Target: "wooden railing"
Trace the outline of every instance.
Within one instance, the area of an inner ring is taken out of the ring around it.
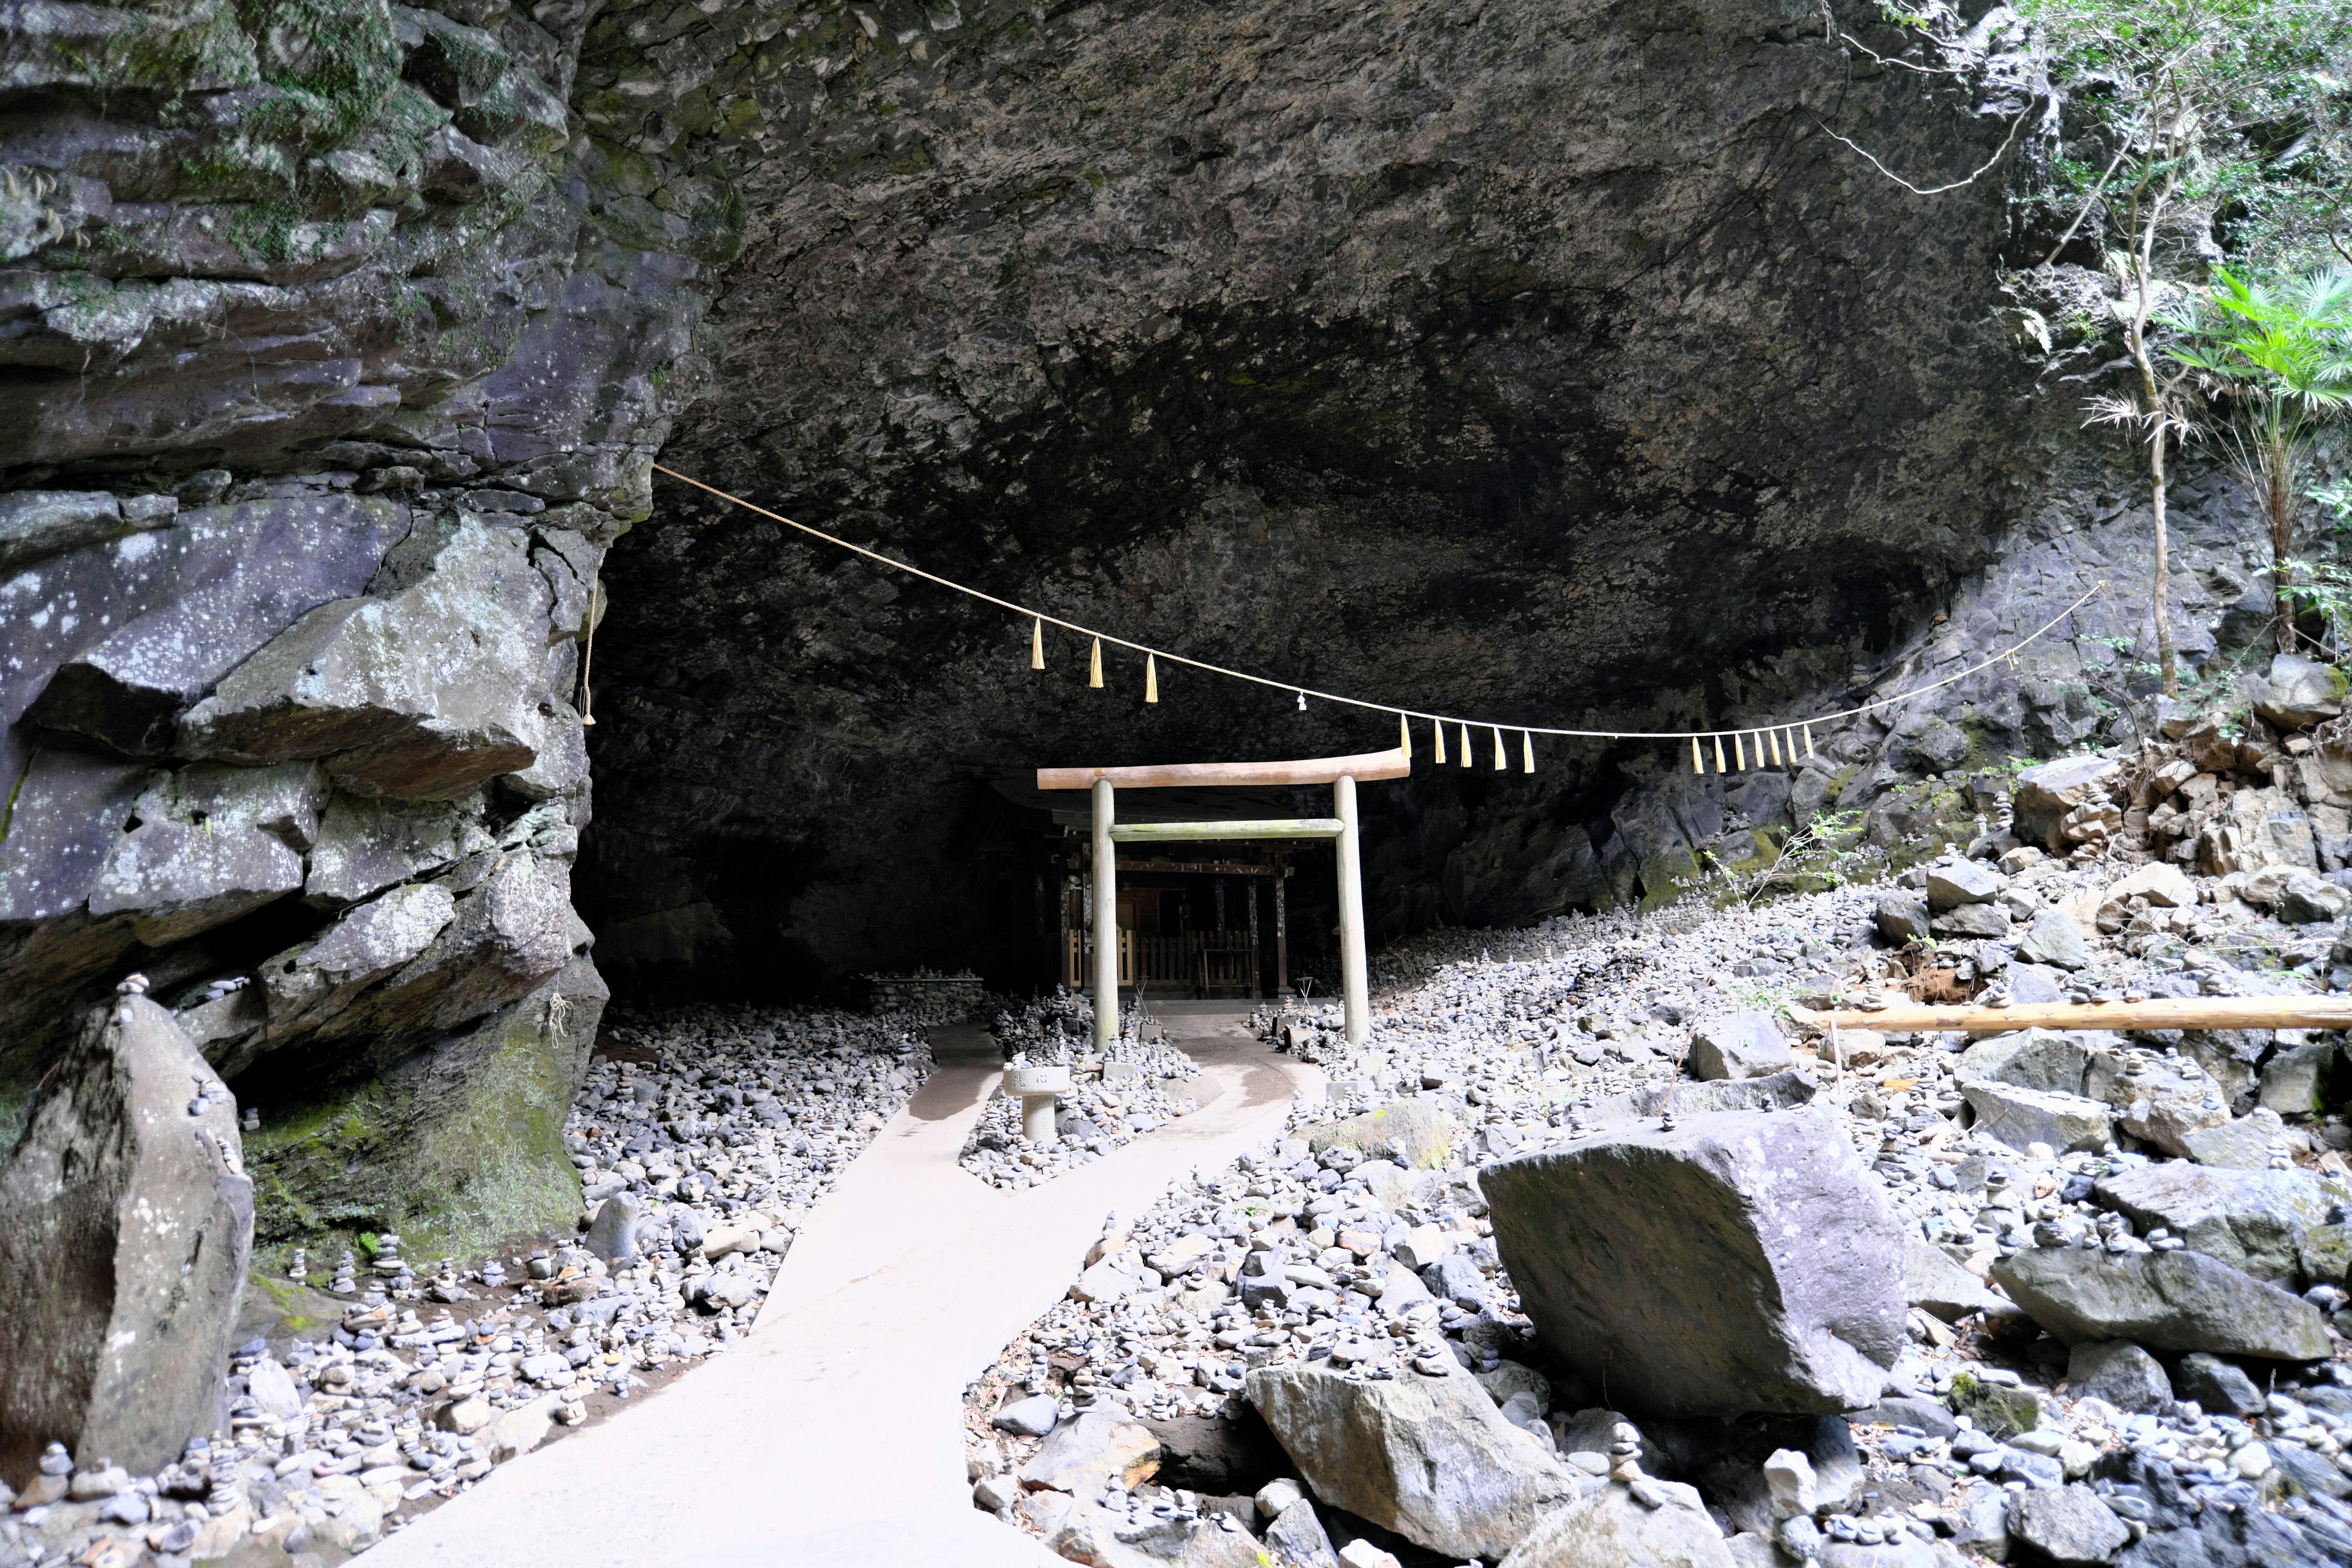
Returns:
[[[1129,990],[1137,986],[1139,963],[1143,984],[1148,989],[1181,993],[1258,994],[1262,980],[1262,960],[1245,932],[1197,932],[1178,936],[1138,935],[1129,930],[1119,931],[1118,984]],[[1094,980],[1092,933],[1078,929],[1065,932],[1060,968],[1062,983],[1075,989],[1091,989]]]

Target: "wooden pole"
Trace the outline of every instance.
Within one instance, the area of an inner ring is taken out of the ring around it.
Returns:
[[[1094,865],[1094,984],[1096,1015],[1094,1038],[1097,1056],[1105,1052],[1117,1040],[1118,1026],[1118,946],[1116,875],[1116,858],[1112,831],[1114,824],[1114,787],[1108,780],[1096,780],[1092,789],[1092,829]]]
[[[1307,786],[1330,784],[1343,774],[1369,780],[1407,777],[1411,772],[1411,757],[1402,747],[1387,752],[1341,757],[1284,762],[1174,764],[1120,767],[1038,768],[1037,787],[1042,791],[1086,788],[1105,778],[1123,788],[1234,785],[1258,787]]]
[[[1290,868],[1286,865],[1278,865],[1274,885],[1274,903],[1277,995],[1286,995],[1289,991],[1286,937],[1286,881]]]
[[[1355,779],[1342,774],[1334,784],[1337,815],[1342,826],[1338,840],[1338,870],[1342,979],[1346,1036],[1352,1045],[1363,1045],[1369,1038],[1368,969],[1362,898],[1359,825]]]
[[[1259,911],[1255,893],[1256,882],[1255,879],[1244,879],[1241,884],[1247,909],[1247,928],[1249,952],[1250,993],[1252,999],[1260,999],[1263,994]]]
[[[1819,1028],[1861,1028],[1882,1032],[1948,1031],[1991,1035],[2026,1028],[2130,1030],[2309,1027],[2352,1028],[2352,996],[2292,996],[2160,998],[2136,1003],[2022,1004],[2005,1007],[1896,1005],[1876,1011],[1852,1009],[1812,1011],[1790,1005],[1788,1011],[1801,1025]]]

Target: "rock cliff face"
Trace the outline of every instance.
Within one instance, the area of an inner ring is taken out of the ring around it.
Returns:
[[[842,5],[167,0],[24,12],[0,61],[0,1141],[15,1137],[76,1005],[138,970],[262,1124],[245,1138],[263,1242],[328,1226],[398,1229],[422,1253],[569,1213],[576,1193],[556,1127],[605,994],[597,966],[643,993],[814,987],[872,964],[984,956],[1027,977],[982,780],[1045,762],[1317,752],[1389,744],[1381,721],[1162,669],[1157,708],[1120,658],[1093,692],[1072,642],[1033,677],[1024,628],[648,478],[650,458],[1055,613],[1303,683],[1523,722],[1759,721],[1801,698],[1947,668],[2063,602],[2134,537],[2126,506],[2063,455],[2073,404],[2038,389],[1992,280],[2010,232],[1999,175],[1914,199],[1822,132],[1834,125],[1923,185],[1976,169],[2037,100],[1990,19],[1969,84],[1858,66],[1815,6],[1757,0],[1726,5]],[[1546,746],[1534,778],[1480,766],[1370,792],[1374,911],[1385,931],[1657,895],[1702,851],[1739,858],[1759,831],[2008,743],[2068,741],[2092,720],[2080,668],[2135,628],[2126,597],[2086,614],[2053,659],[1849,735],[1811,772],[1682,785],[1653,747]],[[609,603],[593,670],[602,723],[582,742],[583,645]],[[2242,587],[2189,573],[2189,607],[2219,613]],[[1858,3],[1833,29],[1876,37]]]
[[[604,549],[648,509],[645,465],[693,385],[703,278],[730,245],[723,227],[629,206],[567,106],[589,6],[457,0],[421,10],[372,0],[185,0],[145,6],[50,5],[12,16],[0,65],[0,1139],[13,1141],[75,1008],[137,969],[263,1124],[246,1137],[265,1240],[331,1222],[473,1240],[571,1213],[577,1189],[557,1131],[604,995],[569,895],[570,866],[591,813],[574,669]]]
[[[1996,59],[1979,100],[1905,72],[1859,73],[1815,5],[1135,5],[805,12],[752,52],[730,38],[747,11],[607,17],[642,63],[583,66],[583,112],[640,139],[714,92],[743,90],[766,118],[738,182],[746,240],[713,305],[718,394],[685,416],[667,464],[1053,613],[1305,684],[1514,721],[1638,728],[1756,713],[1778,699],[1845,684],[1854,659],[1886,650],[2028,510],[2050,423],[1999,312],[1993,271],[2010,231],[1998,176],[1935,198],[1909,197],[1821,131],[1833,121],[1924,185],[1964,176],[2032,106],[2024,66]],[[1161,669],[1159,707],[1141,704],[1142,670],[1114,656],[1104,692],[1084,687],[1085,645],[1049,637],[1050,672],[1027,670],[1028,628],[668,486],[661,522],[621,545],[601,671],[598,764],[609,810],[589,847],[590,910],[606,969],[638,985],[798,984],[887,958],[961,962],[1013,923],[976,780],[1046,763],[1327,752],[1392,743],[1393,722]],[[1494,775],[1481,732],[1478,773],[1370,791],[1380,925],[1503,920],[1639,890],[1638,853],[1609,854],[1608,801],[1654,755],[1600,745],[1544,747],[1538,777]]]

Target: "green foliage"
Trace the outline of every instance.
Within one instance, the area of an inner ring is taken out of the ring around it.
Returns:
[[[2323,426],[2352,410],[2352,271],[2335,268],[2250,281],[2217,268],[2218,282],[2192,298],[2191,309],[2168,322],[2177,335],[2167,354],[2193,372],[2215,416],[2200,426],[2200,438],[2217,448],[2251,493],[2264,517],[2271,550],[2278,648],[2289,652],[2296,646],[2294,553],[2300,524],[2311,503],[2307,481],[2314,437]]]
[[[2343,195],[2352,173],[2352,6],[2341,0],[2021,0],[2020,8],[2049,53],[2052,81],[2067,98],[2068,143],[2028,200],[2058,215],[2073,232],[2099,236],[2085,221],[2103,218],[2114,247],[2136,251],[2145,232],[2160,231],[2191,258],[2210,237],[2231,255],[2273,265],[2315,254],[2343,230]]]

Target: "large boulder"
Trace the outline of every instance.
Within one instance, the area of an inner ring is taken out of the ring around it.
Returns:
[[[1458,1130],[1456,1118],[1427,1100],[1406,1100],[1315,1129],[1308,1136],[1309,1150],[1318,1154],[1333,1147],[1344,1148],[1370,1158],[1391,1160],[1407,1168],[1442,1169]]]
[[[1500,1256],[1553,1357],[1626,1403],[1679,1417],[1750,1413],[1832,1414],[1870,1404],[1905,1342],[1904,1236],[1885,1197],[1831,1116],[1815,1107],[1692,1116],[1672,1131],[1620,1128],[1486,1167],[1481,1175]]]
[[[2113,1255],[2095,1247],[2028,1248],[1992,1265],[1992,1278],[2033,1321],[2063,1343],[2121,1339],[2158,1351],[2206,1351],[2290,1361],[2314,1361],[2329,1355],[2329,1337],[2317,1307],[2191,1249]]]
[[[2246,682],[2251,704],[2258,716],[2282,731],[2300,731],[2341,715],[2347,689],[2347,676],[2336,667],[2286,652],[2274,655],[2266,677],[2249,678]]]
[[[2030,1488],[2015,1495],[2010,1520],[2010,1532],[2053,1563],[2067,1565],[2110,1563],[2133,1537],[2123,1521],[2090,1486],[2075,1483],[2055,1488]]]
[[[1114,1405],[1087,1410],[1055,1426],[1019,1474],[1024,1485],[1092,1498],[1111,1482],[1130,1489],[1152,1478],[1159,1468],[1160,1451],[1156,1436],[1131,1414]]]
[[[1690,1069],[1702,1081],[1766,1077],[1792,1068],[1793,1056],[1772,1015],[1757,1009],[1703,1019],[1693,1030],[1689,1054]]]
[[[2087,1342],[2072,1347],[2067,1368],[2067,1381],[2074,1398],[2097,1397],[2122,1411],[2163,1413],[2171,1409],[2175,1392],[2162,1364],[2139,1346],[2125,1342]]]
[[[2082,1094],[2091,1054],[2074,1035],[2042,1028],[2032,1029],[1987,1037],[1968,1047],[1953,1068],[1954,1077],[1964,1085],[1972,1081],[1990,1081],[2039,1090],[2072,1094]]]
[[[2188,1055],[2154,1059],[2104,1051],[2092,1058],[2083,1092],[2113,1107],[2123,1131],[2171,1154],[2188,1155],[2193,1134],[2230,1121],[2228,1105],[2220,1085]]]
[[[1706,1509],[1696,1488],[1646,1479],[1637,1483],[1644,1494],[1637,1500],[1632,1485],[1612,1481],[1546,1516],[1503,1562],[1502,1568],[1734,1568],[1735,1559],[1720,1531]]]
[[[1577,1479],[1527,1434],[1508,1424],[1484,1392],[1466,1376],[1427,1377],[1407,1372],[1391,1380],[1359,1381],[1325,1368],[1296,1365],[1254,1371],[1245,1391],[1317,1498],[1441,1553],[1460,1557],[1499,1558],[1528,1535],[1539,1519],[1578,1491]]]
[[[2071,972],[2087,968],[2093,955],[2079,927],[2063,909],[2053,906],[2039,912],[2016,945],[2016,957],[2026,964],[2043,965]]]
[[[1979,1279],[1940,1249],[1914,1235],[1904,1238],[1906,1302],[1948,1322],[1993,1307],[1998,1301]]]
[[[2075,1094],[2023,1089],[2000,1082],[1981,1081],[1964,1084],[1963,1094],[1974,1115],[1976,1131],[2021,1152],[2038,1142],[2061,1152],[2101,1150],[2112,1141],[2112,1112],[2105,1103]]]
[[[1928,868],[1926,876],[1926,893],[1931,910],[1940,913],[1966,905],[1986,903],[1992,900],[2006,884],[1998,872],[1973,859],[1955,858],[1938,861]]]
[[[2082,805],[2106,800],[2109,786],[2121,766],[2113,759],[2095,756],[2076,756],[2028,768],[2020,773],[2013,794],[2013,831],[2020,839],[2058,853],[2071,848],[2060,828],[2068,813]]]
[[[2138,1166],[2100,1179],[2094,1189],[2095,1200],[2128,1216],[2142,1230],[2161,1225],[2184,1239],[2187,1246],[2263,1280],[2286,1285],[2294,1281],[2307,1232],[2327,1223],[2336,1205],[2352,1201],[2352,1193],[2304,1171],[2223,1170],[2179,1161]]]
[[[0,1358],[0,1476],[21,1485],[46,1443],[62,1439],[84,1466],[108,1458],[137,1472],[153,1471],[177,1458],[189,1439],[223,1424],[222,1383],[253,1242],[253,1188],[243,1169],[236,1100],[161,1005],[129,994],[93,1013],[35,1104],[26,1131],[0,1170],[0,1303],[5,1303],[7,1352]]]

